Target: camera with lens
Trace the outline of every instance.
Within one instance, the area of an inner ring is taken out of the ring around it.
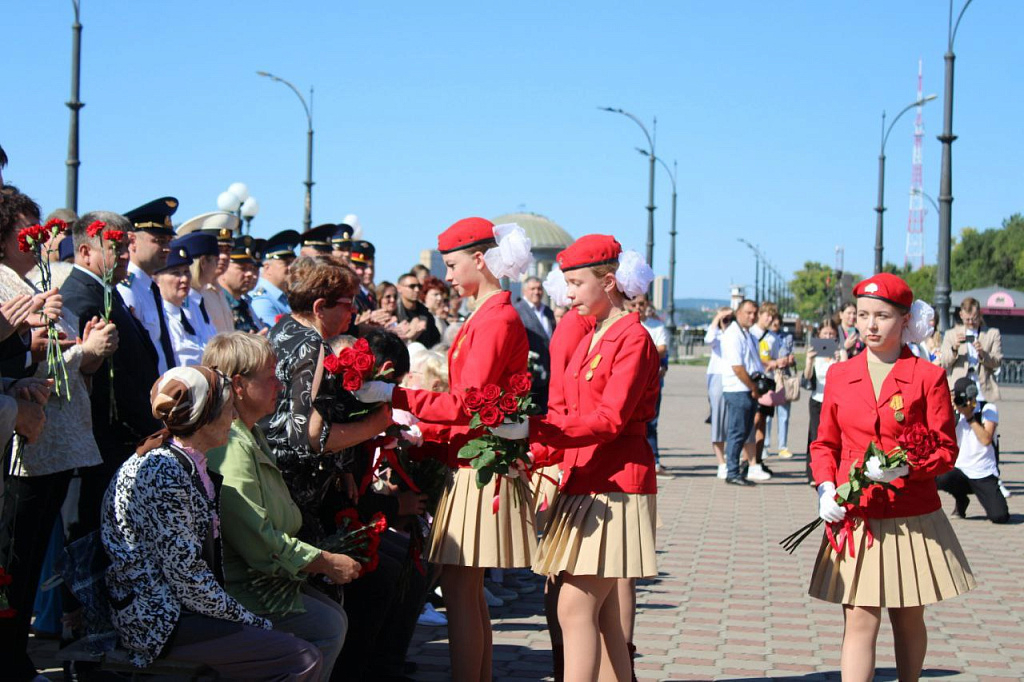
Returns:
[[[751,380],[755,383],[758,393],[763,395],[771,392],[776,389],[776,382],[772,377],[768,376],[762,372],[756,372],[751,375]]]
[[[973,381],[968,378],[966,381],[962,379],[957,381],[954,387],[953,394],[953,401],[956,406],[960,407],[964,407],[973,402],[976,402],[979,393],[977,385]]]

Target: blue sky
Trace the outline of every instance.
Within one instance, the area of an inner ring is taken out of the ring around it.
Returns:
[[[491,217],[523,208],[547,215],[574,235],[608,231],[642,252],[646,238],[647,165],[635,149],[645,141],[634,123],[595,107],[621,107],[648,121],[658,116],[657,154],[679,164],[677,296],[726,297],[730,282],[753,284],[753,259],[736,238],[757,242],[786,276],[808,259],[833,263],[835,245],[845,246],[847,269],[867,274],[872,269],[880,114],[914,101],[918,58],[924,61],[925,92],[940,96],[925,108],[924,180],[926,193],[938,195],[943,60],[948,3],[944,0],[646,2],[642,3],[469,3],[233,2],[82,0],[83,50],[80,209],[125,210],[168,193],[181,200],[177,220],[214,209],[217,195],[232,182],[244,181],[262,204],[252,232],[263,237],[285,228],[301,229],[306,122],[299,101],[285,87],[255,75],[268,70],[306,90],[314,85],[314,224],[356,213],[378,250],[379,279],[396,277],[450,222],[470,214]],[[1024,5],[1017,0],[978,0],[969,7],[957,38],[953,227],[990,227],[1022,208],[1024,46],[1019,41]],[[67,145],[71,7],[65,0],[38,0],[5,6],[0,141],[12,159],[4,177],[36,198],[46,212],[63,204]],[[901,118],[887,145],[886,259],[903,263],[913,132],[913,112]],[[667,273],[671,195],[667,177],[658,169],[654,268]],[[935,261],[937,217],[932,210],[926,218],[926,259]]]

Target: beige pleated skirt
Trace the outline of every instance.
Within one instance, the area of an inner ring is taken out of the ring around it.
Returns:
[[[875,540],[869,549],[863,519],[852,533],[856,558],[851,558],[847,548],[839,557],[825,537],[818,554],[809,591],[811,596],[830,602],[848,605],[893,608],[922,606],[960,595],[974,588],[976,583],[967,560],[945,513],[940,510],[928,514],[909,517],[867,520]]]
[[[533,570],[541,574],[557,574],[564,571],[574,575],[590,575],[612,578],[635,578],[657,576],[655,537],[655,528],[657,515],[655,495],[615,493],[585,495],[558,495],[539,547]]]
[[[445,487],[439,501],[430,536],[427,559],[431,563],[478,567],[503,568],[530,567],[537,545],[532,496],[528,485],[522,478],[510,479],[502,476],[499,494],[500,502],[496,512],[492,506],[497,477],[481,489],[477,489],[475,469],[459,468],[449,472]]]
[[[553,465],[537,470],[532,477],[531,486],[534,502],[534,509],[537,529],[542,531],[550,517],[555,504],[558,492],[558,480],[560,472],[559,466]]]

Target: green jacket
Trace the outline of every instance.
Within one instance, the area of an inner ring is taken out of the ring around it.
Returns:
[[[300,571],[320,554],[320,550],[294,537],[301,525],[301,512],[292,499],[264,435],[257,425],[250,432],[241,420],[234,420],[227,445],[208,452],[208,467],[223,477],[220,512],[223,547],[223,568],[227,592],[253,613],[278,616],[294,612],[304,612],[298,591],[289,608],[276,610],[263,598],[268,590],[266,584],[254,588],[252,571],[279,578],[282,587],[300,577]]]

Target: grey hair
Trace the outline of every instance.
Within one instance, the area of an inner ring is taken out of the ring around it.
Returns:
[[[84,243],[94,247],[99,244],[99,238],[88,238],[87,229],[93,222],[99,221],[105,223],[108,229],[120,230],[126,233],[131,232],[133,227],[131,222],[122,215],[107,211],[93,211],[83,215],[74,222],[72,229],[72,234],[76,252]]]

